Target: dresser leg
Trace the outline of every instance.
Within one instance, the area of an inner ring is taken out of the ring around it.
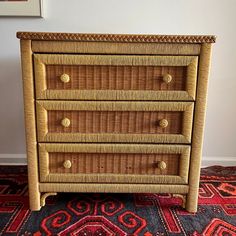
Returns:
[[[45,202],[47,197],[49,196],[53,196],[57,195],[57,193],[51,192],[47,193],[45,193],[41,195],[40,203],[41,207],[45,206]]]
[[[182,205],[180,205],[188,211],[188,212],[192,213],[196,213],[197,212],[197,208],[198,204],[197,206],[198,201],[197,201],[198,199],[194,197],[199,195],[196,194],[198,193],[190,193],[186,195],[178,194],[173,194],[173,197],[178,197],[182,199]]]
[[[40,192],[36,190],[38,189],[29,185],[29,187],[33,187],[31,188],[29,188],[29,206],[30,210],[35,211],[39,211],[41,209],[40,200]]]
[[[190,190],[188,194],[187,193],[186,205],[186,209],[188,212],[195,213],[197,212],[198,202],[198,189],[195,190],[190,188]]]
[[[186,195],[180,194],[173,194],[173,197],[178,197],[182,199],[182,205],[181,205],[184,209],[186,206]]]

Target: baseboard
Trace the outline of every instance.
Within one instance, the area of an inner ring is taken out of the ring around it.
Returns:
[[[201,166],[204,167],[216,165],[223,166],[236,166],[236,157],[221,157],[223,156],[211,157],[207,156],[202,158],[202,162]]]
[[[0,165],[27,165],[26,154],[0,154]]]
[[[236,157],[221,157],[217,156],[219,157],[203,157],[202,160],[202,165],[200,166],[204,167],[216,165],[227,166],[235,166],[236,164]],[[27,165],[26,154],[0,154],[0,165]]]

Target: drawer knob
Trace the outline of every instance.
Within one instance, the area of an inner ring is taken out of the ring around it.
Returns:
[[[164,77],[162,78],[164,83],[169,84],[172,80],[172,76],[170,74],[166,74],[162,76]]]
[[[60,76],[60,80],[64,83],[68,83],[70,80],[70,76],[67,74],[63,74]]]
[[[159,126],[162,128],[166,128],[168,125],[168,121],[165,119],[161,119],[159,122]]]
[[[63,163],[64,168],[69,169],[71,168],[72,164],[70,160],[65,160]]]
[[[160,161],[158,164],[158,168],[162,170],[166,169],[166,165],[167,166],[165,162],[164,161]]]
[[[63,120],[62,118],[61,125],[64,127],[69,127],[70,125],[70,119],[68,118],[64,118]]]

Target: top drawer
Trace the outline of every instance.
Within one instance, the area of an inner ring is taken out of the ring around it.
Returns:
[[[36,87],[36,99],[67,99],[90,100],[184,100],[191,101],[195,99],[195,95],[197,75],[197,68],[198,56],[132,56],[110,55],[73,55],[51,54],[34,54],[34,59]]]

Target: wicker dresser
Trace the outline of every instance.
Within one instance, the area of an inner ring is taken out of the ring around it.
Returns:
[[[196,212],[197,208],[198,190],[208,78],[211,50],[211,46],[215,41],[215,36],[178,36],[156,35],[118,35],[19,32],[16,36],[21,39],[21,49],[24,95],[25,118],[29,181],[30,209],[39,210],[45,203],[46,197],[61,192],[131,192],[169,193],[183,198],[183,204],[189,212]]]

